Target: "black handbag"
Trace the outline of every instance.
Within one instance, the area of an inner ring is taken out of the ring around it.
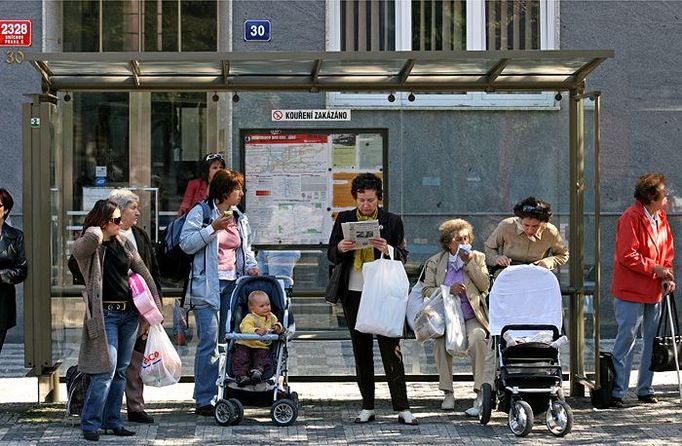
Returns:
[[[671,293],[665,296],[663,301],[664,307],[662,311],[658,326],[657,334],[653,342],[653,349],[650,367],[650,371],[658,372],[667,371],[675,371],[682,367],[682,334],[680,333],[678,315],[673,294]],[[672,327],[669,328],[669,307],[672,314],[673,324],[675,332],[675,337],[672,336]],[[677,351],[677,365],[675,362],[675,348]],[[666,303],[666,299],[669,304]]]
[[[325,292],[325,300],[331,304],[335,304],[339,301],[342,290],[341,281],[342,277],[342,264],[337,264],[331,272],[327,286]]]

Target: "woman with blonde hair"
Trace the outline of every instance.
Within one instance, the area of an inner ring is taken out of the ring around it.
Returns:
[[[478,416],[480,409],[480,387],[484,382],[492,383],[491,351],[486,342],[489,332],[487,307],[483,296],[489,287],[489,277],[484,254],[470,248],[474,238],[472,225],[463,219],[451,219],[441,224],[439,228],[442,251],[428,259],[425,265],[424,284],[421,297],[427,298],[442,285],[448,286],[452,297],[460,300],[468,343],[468,353],[471,359],[474,379],[474,390],[478,395],[472,407],[466,410],[468,416]],[[445,393],[441,408],[445,410],[454,409],[452,357],[446,350],[445,336],[434,340],[433,347],[434,357],[439,374],[439,388]]]

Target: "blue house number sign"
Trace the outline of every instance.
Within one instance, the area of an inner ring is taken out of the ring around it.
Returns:
[[[257,20],[245,20],[244,25],[244,41],[260,41],[269,42],[271,39],[271,21],[263,19],[259,19]]]

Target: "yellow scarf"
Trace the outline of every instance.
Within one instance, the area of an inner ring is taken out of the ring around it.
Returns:
[[[356,250],[354,254],[354,267],[355,271],[362,271],[362,265],[366,262],[370,262],[375,260],[374,253],[374,248],[371,246],[366,248]],[[356,211],[357,221],[361,221],[376,220],[378,215],[378,208],[376,208],[372,215],[366,216],[362,215],[357,209]]]

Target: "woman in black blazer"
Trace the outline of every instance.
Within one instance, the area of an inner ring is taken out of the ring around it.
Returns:
[[[11,194],[5,188],[0,188],[0,353],[8,330],[16,325],[16,300],[15,285],[24,281],[27,274],[27,262],[25,258],[25,253],[23,239],[23,232],[6,224],[6,220],[14,204]]]
[[[356,375],[363,402],[361,411],[355,419],[356,424],[375,420],[374,401],[375,397],[373,351],[373,335],[362,333],[354,329],[358,312],[363,284],[362,265],[389,253],[389,246],[393,247],[396,259],[405,262],[407,253],[404,247],[404,230],[401,218],[378,207],[379,202],[382,198],[382,180],[372,173],[363,173],[353,179],[351,193],[356,202],[356,209],[340,212],[337,217],[329,240],[328,257],[332,263],[342,265],[340,298],[350,333],[356,365]],[[391,338],[377,335],[377,339],[390,392],[393,408],[398,413],[398,422],[415,426],[418,422],[409,409],[406,388],[404,368],[399,338]],[[371,240],[372,248],[355,249],[355,242],[343,238],[341,223],[376,219],[380,222],[380,237]]]

